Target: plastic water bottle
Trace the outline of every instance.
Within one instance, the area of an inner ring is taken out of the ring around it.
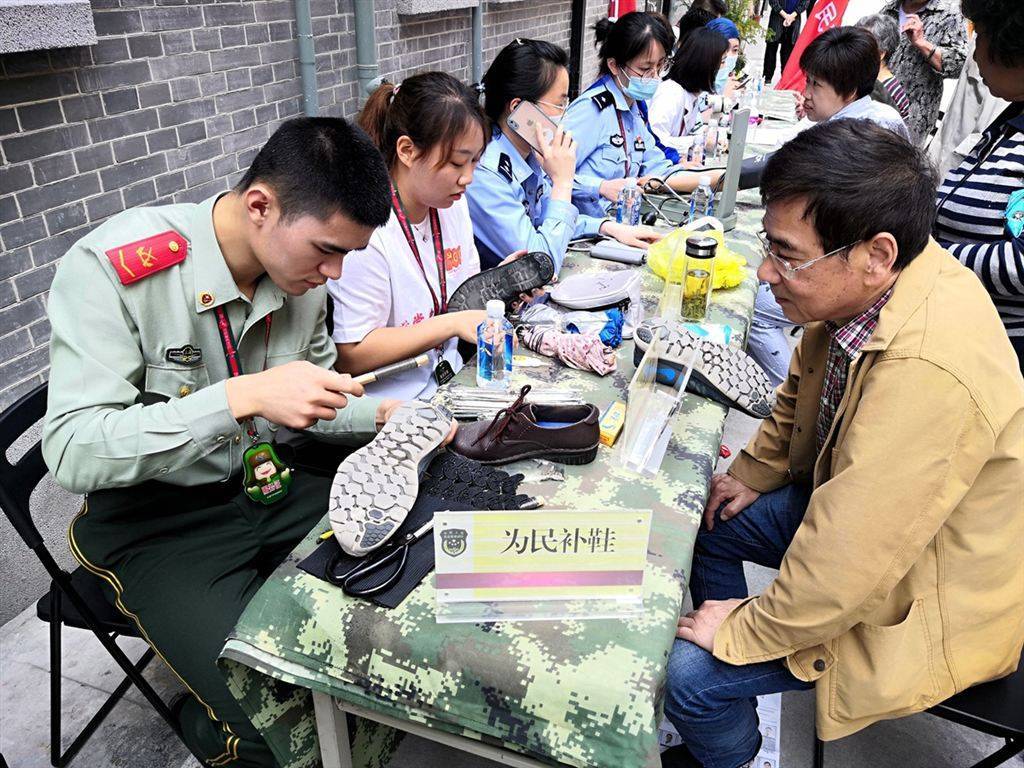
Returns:
[[[714,211],[713,194],[711,186],[711,177],[707,175],[701,175],[699,178],[699,186],[691,193],[690,202],[689,222],[691,223],[705,216],[713,216]]]
[[[720,158],[719,145],[719,120],[712,118],[709,122],[705,144],[705,154],[706,158],[712,161],[716,161]]]
[[[477,328],[477,385],[484,388],[509,391],[511,387],[513,367],[513,326],[504,316],[505,304],[500,300],[491,300],[486,303],[487,318]]]
[[[627,179],[618,197],[616,217],[617,222],[635,226],[639,224],[642,198],[636,179]]]
[[[696,164],[702,166],[705,161],[705,148],[707,128],[702,126],[693,137],[693,142],[688,149],[687,162],[696,162]]]

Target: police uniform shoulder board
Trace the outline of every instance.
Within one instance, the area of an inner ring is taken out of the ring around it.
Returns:
[[[599,110],[603,110],[608,107],[614,104],[614,97],[612,93],[606,89],[604,89],[595,94],[591,98],[592,102],[596,105]]]
[[[498,173],[510,183],[514,182],[513,181],[512,163],[509,154],[503,153],[500,155],[497,169]]]

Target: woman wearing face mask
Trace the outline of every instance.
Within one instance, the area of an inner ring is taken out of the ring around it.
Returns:
[[[603,234],[642,248],[659,237],[647,227],[634,227],[579,213],[571,201],[577,147],[570,133],[559,126],[549,138],[538,132],[527,142],[508,125],[508,116],[523,101],[530,102],[558,124],[568,104],[568,55],[562,48],[544,41],[516,39],[499,52],[484,77],[485,110],[492,123],[491,141],[483,155],[472,185],[466,191],[482,266],[486,268],[498,264],[507,253],[520,249],[545,252],[551,255],[558,273],[570,239]]]
[[[726,40],[728,46],[725,59],[715,76],[715,93],[732,98],[740,87],[733,74],[737,64],[740,50],[740,33],[735,23],[723,16],[709,22],[706,27],[716,32]]]
[[[652,177],[663,178],[677,192],[690,192],[697,186],[699,175],[688,172],[674,172],[674,164],[648,126],[646,102],[653,97],[669,64],[667,56],[673,45],[673,32],[663,15],[632,11],[613,23],[600,24],[597,31],[601,45],[599,53],[601,77],[568,107],[562,126],[571,132],[578,145],[573,195],[573,201],[582,214],[602,217],[630,179],[643,183]],[[711,171],[712,183],[717,182],[722,172]]]
[[[430,397],[439,382],[447,379],[463,365],[457,350],[459,338],[475,344],[477,326],[486,317],[483,311],[446,312],[448,299],[464,281],[481,271],[467,205],[462,197],[472,179],[489,131],[475,92],[446,73],[430,72],[407,78],[399,87],[384,83],[369,98],[358,121],[379,147],[388,165],[392,184],[392,213],[388,224],[374,232],[366,249],[349,253],[344,262],[344,280],[328,280],[327,287],[333,303],[333,337],[338,349],[337,369],[356,375],[427,352],[430,364],[366,386],[375,396],[408,399]]]
[[[721,109],[721,99],[713,94],[714,80],[719,69],[724,65],[728,44],[718,33],[706,28],[693,29],[682,41],[668,75],[659,86],[650,107],[650,126],[664,144],[684,154],[693,143],[694,136],[707,122],[715,108]]]

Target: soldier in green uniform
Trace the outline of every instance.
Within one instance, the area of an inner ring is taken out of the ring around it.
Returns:
[[[259,483],[243,489],[244,462],[267,463],[278,428],[307,429],[323,439],[359,444],[371,439],[398,402],[370,400],[349,376],[332,371],[337,351],[325,328],[325,280],[340,277],[345,253],[365,247],[374,229],[385,224],[390,214],[387,169],[367,136],[340,118],[299,118],[283,124],[256,156],[249,171],[233,190],[200,203],[125,210],[77,242],[61,260],[48,301],[52,327],[50,389],[42,443],[46,462],[60,485],[87,498],[69,530],[70,547],[80,563],[112,586],[117,604],[191,692],[176,710],[188,745],[207,765],[274,766],[275,758],[228,690],[214,660],[241,611],[263,581],[327,510],[330,480],[296,473],[287,482],[262,486],[274,492],[260,498]]]

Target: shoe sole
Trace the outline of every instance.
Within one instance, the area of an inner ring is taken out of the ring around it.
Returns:
[[[336,537],[342,549],[349,555],[361,556],[384,544],[401,526],[416,501],[421,473],[440,449],[450,429],[451,419],[440,407],[421,402],[405,403],[397,409],[372,442],[348,456],[339,466],[330,491],[329,516]]]
[[[766,373],[753,359],[738,349],[668,331],[670,336],[657,373],[657,382],[672,386],[683,370],[683,361],[691,350],[697,348],[697,358],[687,386],[693,392],[727,406],[739,409],[757,418],[767,418],[771,413],[774,402],[774,390]],[[652,339],[650,327],[640,327],[635,336],[634,363],[638,366]]]
[[[531,458],[545,459],[557,463],[569,465],[584,465],[593,462],[597,455],[599,443],[592,447],[584,449],[541,449],[505,458],[492,460],[474,459],[472,460],[484,465],[500,465]]]
[[[448,303],[448,312],[476,309],[485,309],[488,300],[499,299],[507,305],[522,293],[527,293],[548,283],[554,275],[554,264],[548,253],[534,252],[525,255],[507,264],[483,271],[465,281],[453,294]]]

